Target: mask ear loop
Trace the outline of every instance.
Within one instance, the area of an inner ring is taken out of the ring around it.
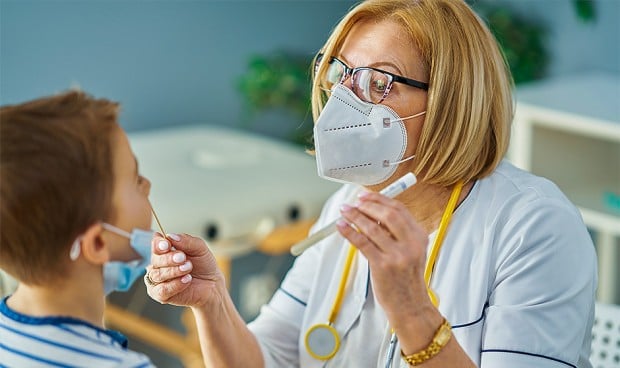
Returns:
[[[383,127],[385,128],[390,127],[391,123],[402,121],[418,117],[422,115],[426,114],[426,111],[422,111],[413,115],[410,115],[410,116],[398,119],[391,120],[388,118],[384,118],[383,121]]]
[[[411,160],[416,157],[413,155],[411,156],[406,158],[398,161],[392,162],[391,162],[388,160],[384,160],[383,163],[383,167],[386,167],[400,164],[401,163]]]
[[[70,250],[69,256],[72,261],[75,261],[80,256],[81,250],[81,237],[78,237],[73,243]]]
[[[74,241],[70,249],[69,256],[72,261],[75,261],[80,256],[81,250],[81,236]],[[131,238],[131,234],[119,228],[109,224],[102,223],[102,227],[107,230],[122,236],[129,238]]]
[[[394,122],[403,121],[405,120],[414,118],[425,114],[426,112],[427,111],[422,111],[422,112],[406,117],[400,119],[390,120],[387,118],[385,118],[383,123],[384,127],[388,127]],[[411,156],[398,161],[392,162],[388,160],[384,160],[383,163],[383,167],[386,167],[400,164],[401,163],[408,161],[416,157],[413,155]]]
[[[102,222],[101,224],[104,229],[114,233],[118,235],[126,237],[131,239],[131,233],[121,229],[113,225],[105,223]]]

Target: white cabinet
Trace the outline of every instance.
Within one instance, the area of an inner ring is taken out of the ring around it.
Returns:
[[[620,254],[620,75],[600,73],[591,73],[550,79],[521,86],[516,91],[517,103],[509,157],[517,166],[553,180],[580,209],[585,222],[593,234],[599,258],[599,300],[607,302],[618,302]]]

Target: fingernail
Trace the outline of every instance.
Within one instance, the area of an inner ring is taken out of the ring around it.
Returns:
[[[163,240],[158,243],[158,248],[163,251],[168,250],[169,248],[169,243],[167,241]]]
[[[345,228],[349,225],[348,224],[345,220],[339,220],[338,222],[337,220],[336,226],[339,228]]]
[[[186,262],[180,266],[179,267],[180,270],[184,272],[187,271],[189,271],[192,267],[192,265],[190,261],[188,261]]]
[[[175,241],[180,241],[181,239],[179,235],[175,234],[167,234],[167,238],[168,237]]]
[[[366,191],[364,191],[358,194],[358,198],[362,199],[367,197],[370,193]]]
[[[192,278],[191,274],[188,274],[186,275],[181,278],[181,282],[185,284],[190,282],[192,279]]]
[[[340,211],[342,212],[346,212],[350,211],[353,207],[347,204],[343,204],[342,206],[341,204]]]
[[[175,253],[172,258],[175,263],[183,263],[186,259],[186,257],[184,253]]]

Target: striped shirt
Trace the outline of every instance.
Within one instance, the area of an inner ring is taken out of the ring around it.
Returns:
[[[130,367],[136,368],[154,367],[148,357],[142,354],[128,350],[126,337],[115,331],[102,329],[79,319],[68,317],[34,317],[21,314],[9,308],[6,303],[7,297],[0,302],[0,368],[9,367],[26,367],[30,368],[41,367]]]

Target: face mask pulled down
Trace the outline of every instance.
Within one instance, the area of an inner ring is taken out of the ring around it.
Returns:
[[[425,111],[402,119],[389,107],[362,101],[350,89],[338,83],[332,90],[331,95],[314,126],[314,138],[318,175],[323,178],[337,182],[370,185],[380,184],[388,179],[396,170],[398,164],[413,158],[413,156],[403,159],[407,145],[407,132],[402,121],[425,114]]]
[[[127,262],[117,261],[110,261],[105,263],[103,267],[104,291],[106,295],[114,291],[128,291],[134,282],[144,274],[146,266],[150,265],[151,257],[151,240],[154,232],[140,229],[133,229],[131,233],[125,231],[110,224],[102,223],[102,226],[107,230],[130,239],[130,245],[141,257],[141,259]],[[77,259],[80,253],[80,237],[73,244],[69,257],[73,260]]]

